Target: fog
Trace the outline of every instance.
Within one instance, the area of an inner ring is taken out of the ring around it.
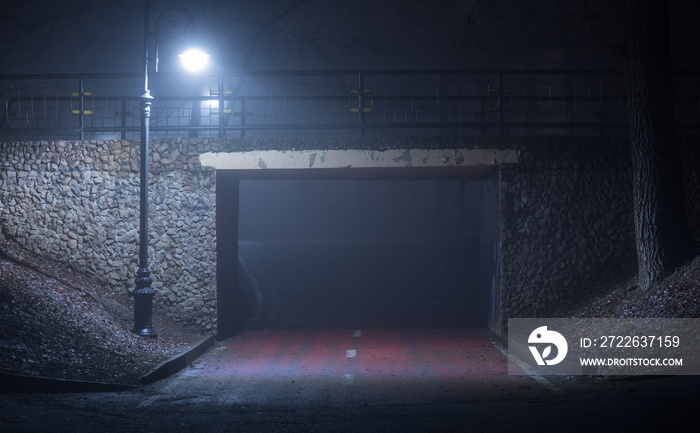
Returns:
[[[320,327],[416,326],[433,327],[483,325],[486,316],[479,306],[479,223],[481,183],[477,181],[449,180],[241,180],[240,187],[239,255],[245,271],[240,284],[245,288],[258,290],[259,311],[255,326],[265,328]]]
[[[462,180],[242,180],[240,184],[240,202],[239,239],[244,241],[297,240],[415,240],[471,236],[478,233],[479,200],[480,188],[478,182]]]

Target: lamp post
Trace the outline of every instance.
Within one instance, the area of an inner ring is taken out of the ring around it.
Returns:
[[[149,0],[145,0],[143,6],[144,21],[143,44],[143,89],[139,97],[141,113],[140,138],[140,220],[139,243],[139,260],[137,273],[135,281],[135,289],[131,293],[134,298],[134,327],[131,331],[139,335],[156,338],[157,334],[152,322],[152,306],[155,293],[150,276],[148,257],[148,173],[150,110],[153,98],[150,93],[148,83],[149,61],[148,44],[151,33],[155,36],[155,70],[158,71],[158,51],[159,47],[158,38],[160,20],[168,11],[177,10],[185,14],[188,18],[187,28],[192,21],[191,15],[182,8],[169,8],[157,18],[153,33],[149,29],[149,18],[151,5]],[[200,61],[208,60],[208,55],[201,53],[197,56],[193,56]]]

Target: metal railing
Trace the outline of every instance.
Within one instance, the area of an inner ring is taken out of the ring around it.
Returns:
[[[155,74],[151,79],[152,106],[151,129],[153,136],[232,137],[272,137],[350,135],[451,135],[478,136],[501,135],[561,135],[608,136],[626,134],[626,101],[622,74],[611,71],[512,70],[463,70],[443,71],[421,70],[417,71],[332,71],[262,72],[210,74],[196,77]],[[0,110],[0,139],[35,139],[138,138],[140,125],[139,77],[135,74],[0,75],[0,96],[4,103]],[[680,133],[695,135],[700,131],[700,73],[686,72],[675,76],[677,118]]]

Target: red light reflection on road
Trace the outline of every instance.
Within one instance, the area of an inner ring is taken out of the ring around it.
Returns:
[[[509,398],[549,392],[527,376],[508,376],[506,356],[494,345],[494,335],[482,330],[457,329],[288,329],[284,330],[252,330],[224,342],[199,360],[195,371],[187,374],[211,381],[218,390],[236,393],[236,401],[276,399],[305,401],[316,399],[332,404],[361,400],[371,402],[425,402],[445,400],[472,401],[505,397]]]

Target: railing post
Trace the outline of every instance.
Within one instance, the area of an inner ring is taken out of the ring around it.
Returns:
[[[358,72],[358,104],[359,134],[361,138],[365,134],[364,127],[364,119],[363,96],[363,76],[362,72]]]
[[[480,119],[482,136],[486,136],[486,97],[481,97],[480,100]]]
[[[500,134],[502,137],[504,132],[503,125],[503,103],[502,99],[503,89],[503,74],[498,72],[498,114],[499,128]]]
[[[122,98],[120,110],[121,110],[121,125],[122,129],[120,135],[120,136],[122,140],[126,139],[126,109],[127,103],[126,99]]]
[[[219,137],[223,138],[225,134],[225,130],[224,125],[225,121],[224,108],[224,84],[223,75],[219,73],[218,77],[218,81],[219,93],[218,97],[219,113]]]
[[[600,97],[600,108],[601,106],[600,115],[600,133],[599,133],[601,138],[604,137],[605,133],[605,102],[602,90],[602,86],[601,88]]]
[[[79,78],[79,120],[79,132],[80,140],[84,142],[85,137],[84,130],[84,77],[81,75]]]
[[[247,110],[246,103],[247,99],[245,95],[241,96],[241,127],[242,125],[241,132],[241,138],[245,137],[246,133],[246,128],[245,130],[246,122],[246,108]],[[232,111],[233,109],[235,107],[232,107]]]

